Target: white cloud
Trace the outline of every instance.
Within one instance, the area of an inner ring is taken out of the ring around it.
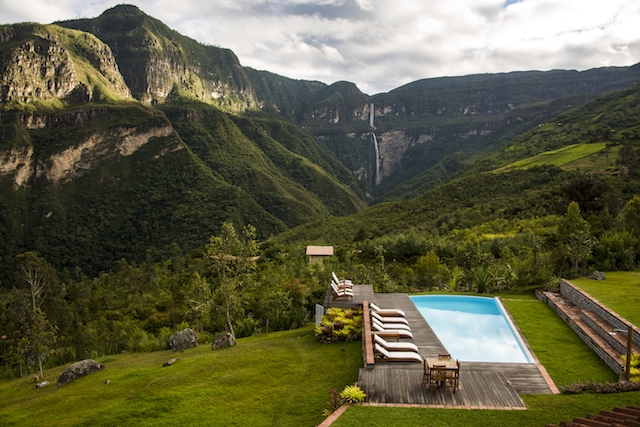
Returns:
[[[329,83],[340,80],[354,81],[364,92],[374,94],[421,78],[475,73],[557,68],[584,69],[607,65],[629,65],[640,62],[640,33],[636,30],[640,17],[640,3],[636,0],[518,0],[404,0],[393,2],[386,0],[214,0],[206,2],[191,0],[130,0],[148,14],[162,21],[172,28],[199,41],[232,49],[243,64],[299,79],[319,80]],[[30,20],[39,22],[96,16],[119,1],[95,0],[89,3],[79,0],[46,1],[42,0],[0,0],[0,16],[4,23]]]

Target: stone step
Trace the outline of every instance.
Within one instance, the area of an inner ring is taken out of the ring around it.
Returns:
[[[589,310],[582,310],[581,315],[584,321],[611,345],[621,354],[626,354],[627,350],[627,336],[624,332],[614,331],[615,328],[595,313]],[[635,353],[640,353],[640,347],[632,343],[632,351]]]
[[[585,315],[582,310],[562,295],[550,292],[543,292],[545,296],[554,310],[558,313],[581,338],[588,345],[617,373],[623,372],[624,368],[624,364],[621,358],[622,353],[626,354],[626,351],[620,352],[589,324],[585,320]]]

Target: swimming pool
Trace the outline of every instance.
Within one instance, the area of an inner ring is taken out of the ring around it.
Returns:
[[[464,296],[438,295],[410,296],[416,306],[452,357],[464,361],[530,363],[532,359],[503,309],[501,302],[495,298]]]

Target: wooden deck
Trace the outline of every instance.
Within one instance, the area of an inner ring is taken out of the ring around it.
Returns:
[[[375,363],[371,369],[364,368],[360,370],[358,383],[367,395],[367,405],[384,404],[417,405],[431,407],[502,409],[524,409],[526,407],[519,394],[551,394],[555,388],[548,377],[544,375],[536,364],[512,363],[486,363],[461,361],[459,390],[454,393],[450,389],[429,391],[428,386],[423,386],[423,368],[421,364],[408,362]],[[414,338],[411,342],[417,345],[423,358],[436,356],[447,351],[411,300],[406,294],[375,294],[370,295],[366,294],[365,300],[374,302],[383,308],[397,308],[403,310],[410,325]],[[350,301],[348,307],[358,303],[358,292],[355,292],[354,301]],[[331,306],[337,305],[332,301]]]
[[[331,288],[329,286],[324,300],[324,307],[332,307],[349,308],[355,305],[362,306],[363,301],[374,301],[374,293],[372,285],[354,285],[353,288],[355,298],[346,300],[342,299],[333,300]]]

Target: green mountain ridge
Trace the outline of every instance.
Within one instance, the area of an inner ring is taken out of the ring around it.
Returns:
[[[309,135],[282,120],[266,116],[239,117],[202,102],[174,82],[165,102],[153,106],[132,100],[108,46],[92,49],[99,41],[90,34],[54,26],[29,25],[2,26],[5,43],[0,45],[4,71],[19,63],[29,81],[20,81],[10,72],[3,73],[9,88],[56,87],[58,92],[5,90],[0,126],[0,160],[2,265],[5,272],[16,254],[34,249],[58,268],[79,268],[91,275],[110,268],[120,258],[139,261],[149,249],[154,256],[167,257],[173,241],[188,251],[202,246],[224,221],[256,225],[263,239],[293,226],[325,216],[352,213],[367,206],[350,187],[364,195],[349,171]],[[50,64],[54,72],[39,73],[42,64]],[[74,74],[56,74],[59,69],[82,70]],[[106,84],[112,80],[121,84],[120,92]],[[46,48],[29,48],[40,43]]]
[[[640,192],[638,173],[640,145],[640,84],[632,88],[604,95],[562,114],[517,137],[512,143],[466,168],[452,158],[449,172],[457,178],[443,182],[412,200],[381,203],[351,216],[318,221],[286,231],[274,239],[275,243],[290,244],[301,241],[347,244],[373,237],[406,233],[434,235],[445,234],[453,230],[468,229],[490,221],[526,219],[564,214],[570,201],[577,201],[586,215],[602,216],[601,221],[612,221],[627,201]],[[597,174],[584,173],[579,170],[565,171],[553,165],[553,161],[532,168],[507,170],[496,174],[496,169],[533,156],[574,144],[593,144],[599,147],[620,147],[617,159],[610,159],[607,166],[615,161],[617,165],[614,170],[601,171]]]
[[[93,273],[106,268],[119,257],[140,261],[148,248],[154,256],[165,256],[173,240],[188,250],[197,248],[227,220],[256,225],[262,239],[303,224],[356,213],[366,207],[366,202],[416,197],[462,173],[470,163],[506,145],[519,134],[604,92],[628,87],[639,79],[640,66],[603,68],[585,71],[518,72],[420,80],[385,94],[365,95],[353,83],[342,81],[331,84],[293,79],[244,67],[230,50],[203,44],[181,35],[132,5],[119,5],[94,18],[59,22],[55,25],[21,24],[2,26],[0,50],[4,94],[1,120],[0,179],[3,190],[3,218],[0,229],[5,245],[2,255],[5,266],[20,251],[37,250],[58,268],[79,266]],[[373,185],[375,159],[372,131],[379,141],[382,185]],[[84,247],[94,240],[105,240],[85,257],[73,245]],[[181,231],[179,223],[191,212],[199,220]],[[113,192],[108,199],[97,183],[109,183]],[[97,256],[98,246],[108,252],[108,256]],[[172,197],[166,200],[165,190],[172,189]],[[369,124],[373,105],[374,127]]]

